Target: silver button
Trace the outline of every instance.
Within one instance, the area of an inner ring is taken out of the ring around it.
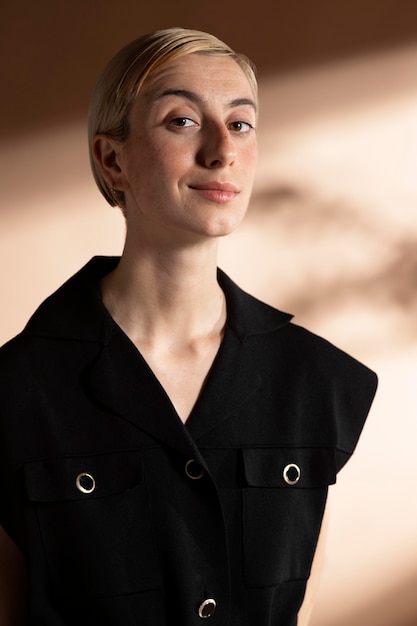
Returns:
[[[200,618],[205,619],[211,617],[214,613],[216,609],[216,602],[214,599],[210,598],[205,600],[200,604],[198,611],[198,614]]]
[[[286,483],[290,485],[296,485],[300,479],[301,475],[301,471],[298,465],[292,463],[286,466],[283,471],[283,477]]]
[[[189,459],[185,465],[185,472],[186,474],[190,479],[197,480],[202,478],[204,474],[204,469],[193,459]]]
[[[96,483],[94,477],[90,474],[85,472],[81,472],[76,478],[76,486],[79,491],[85,494],[92,493],[96,487]]]

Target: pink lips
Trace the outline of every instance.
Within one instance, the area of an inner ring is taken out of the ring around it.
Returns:
[[[190,186],[190,188],[195,190],[203,197],[214,202],[221,203],[226,203],[236,198],[239,193],[238,187],[234,184],[229,182],[211,181],[199,183]]]

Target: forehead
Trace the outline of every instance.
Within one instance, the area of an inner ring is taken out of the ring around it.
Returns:
[[[161,68],[149,76],[145,81],[141,90],[144,96],[153,100],[167,89],[184,89],[197,92],[203,97],[214,95],[227,98],[232,97],[245,97],[250,98],[256,102],[256,97],[244,72],[237,62],[230,56],[195,53],[191,53],[167,63]]]

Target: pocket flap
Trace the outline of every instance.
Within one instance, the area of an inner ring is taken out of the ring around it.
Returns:
[[[26,489],[29,500],[41,502],[74,500],[107,496],[126,491],[138,485],[142,480],[142,459],[139,451],[91,456],[75,456],[42,460],[27,463],[24,469]]]
[[[336,474],[335,451],[330,448],[256,448],[242,450],[245,477],[248,485],[253,487],[310,488],[319,488],[336,483]]]

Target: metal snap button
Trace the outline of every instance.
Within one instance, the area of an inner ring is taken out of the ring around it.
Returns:
[[[202,478],[204,474],[204,469],[193,459],[189,459],[185,465],[185,472],[186,474],[190,479],[197,480]]]
[[[86,494],[92,493],[95,490],[96,484],[94,477],[90,474],[85,472],[81,472],[76,478],[76,486],[79,491]]]
[[[216,602],[214,599],[210,598],[205,600],[200,604],[198,611],[198,614],[200,618],[205,619],[211,617],[214,613],[216,609]]]
[[[300,479],[301,475],[301,471],[298,465],[294,464],[288,464],[283,471],[283,477],[286,483],[290,485],[295,485]]]

